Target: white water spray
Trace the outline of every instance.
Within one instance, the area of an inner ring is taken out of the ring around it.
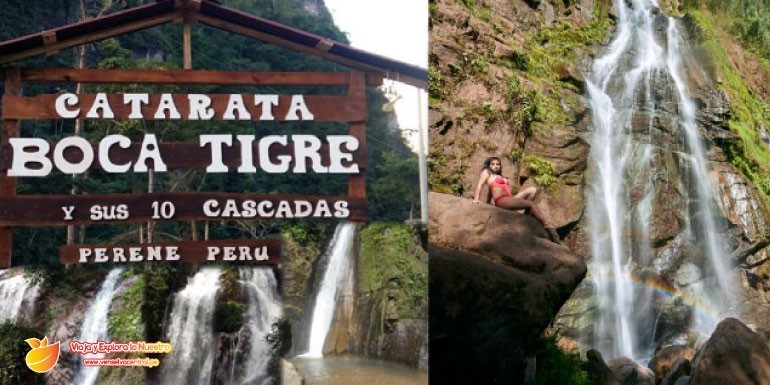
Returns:
[[[215,268],[203,268],[194,276],[190,279],[186,287],[175,295],[170,319],[171,323],[168,329],[167,336],[173,348],[173,352],[162,359],[161,364],[162,369],[161,380],[162,385],[210,385],[214,353],[214,341],[213,324],[216,299],[221,271]]]
[[[31,313],[39,292],[39,285],[33,285],[31,280],[24,276],[22,272],[9,269],[0,271],[0,324],[7,322],[18,322],[26,314]]]
[[[618,11],[617,34],[605,55],[595,61],[587,86],[593,117],[590,164],[592,171],[588,188],[588,208],[593,258],[589,265],[591,277],[596,284],[598,307],[598,319],[595,325],[596,346],[607,359],[623,355],[635,359],[649,354],[656,317],[652,312],[652,291],[634,286],[632,278],[636,267],[650,265],[650,219],[655,200],[653,158],[665,149],[655,148],[652,132],[653,121],[657,108],[653,92],[659,92],[660,82],[674,82],[679,110],[677,126],[683,134],[687,153],[680,155],[693,161],[688,180],[694,183],[695,196],[685,198],[697,200],[698,213],[686,213],[689,223],[697,216],[698,229],[685,229],[688,238],[705,244],[705,253],[717,279],[712,288],[692,295],[722,310],[727,306],[724,294],[730,286],[726,266],[720,258],[727,254],[717,246],[726,243],[716,229],[713,189],[708,182],[705,152],[698,133],[695,116],[696,110],[678,73],[680,62],[682,41],[673,19],[668,20],[667,47],[660,45],[655,33],[655,14],[659,5],[653,0],[633,0],[630,5],[624,0],[614,2]],[[632,131],[646,115],[647,133]]]
[[[355,242],[356,225],[352,223],[343,223],[338,225],[325,257],[328,261],[319,291],[315,300],[315,304],[311,326],[309,349],[302,357],[322,357],[324,344],[334,315],[337,291],[341,280],[345,276],[349,265],[350,255]]]
[[[109,311],[117,286],[119,280],[124,268],[113,268],[105,279],[88,309],[79,335],[78,340],[91,342],[104,341],[108,340],[108,330],[107,326]],[[99,366],[88,367],[77,364],[78,370],[73,381],[73,385],[91,385],[95,384],[98,377],[99,370]],[[78,359],[85,358],[101,358],[105,356],[104,354],[86,354],[84,355],[77,355]]]
[[[245,368],[244,380],[238,384],[261,385],[268,385],[272,384],[272,379],[268,374],[268,365],[271,358],[270,344],[266,341],[266,337],[271,331],[272,325],[280,319],[282,312],[281,302],[277,288],[277,282],[272,269],[268,268],[241,268],[239,271],[240,281],[247,300],[247,309],[245,315],[245,324],[250,333],[250,353],[244,364]]]

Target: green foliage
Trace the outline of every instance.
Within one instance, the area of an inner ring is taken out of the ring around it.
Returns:
[[[36,385],[45,383],[45,377],[31,371],[25,364],[25,357],[27,352],[31,350],[30,346],[24,341],[29,338],[43,339],[43,332],[9,323],[0,324],[0,383],[5,384],[15,384]]]
[[[431,147],[427,161],[428,165],[428,181],[430,190],[441,193],[452,193],[460,196],[465,189],[463,185],[462,180],[465,170],[465,166],[453,168],[449,168],[447,156],[442,149]]]
[[[187,284],[187,280],[191,270],[191,266],[186,264],[173,265],[168,264],[154,266],[147,265],[141,274],[141,278],[144,282],[144,301],[141,302],[141,317],[144,321],[147,340],[153,341],[162,340],[163,336],[163,324],[164,316],[171,300],[171,294],[179,290]]]
[[[214,319],[214,324],[215,332],[233,333],[239,330],[243,324],[244,320],[243,315],[246,309],[245,305],[236,301],[218,301],[216,304]]]
[[[438,101],[443,100],[447,97],[448,93],[444,79],[442,73],[440,69],[430,65],[429,70],[429,79],[428,83],[429,89],[429,95],[431,99]]]
[[[703,10],[718,16],[720,27],[738,37],[745,46],[763,58],[770,60],[770,0],[765,0],[692,0],[684,2],[688,11],[695,10]]]
[[[487,72],[489,65],[487,58],[482,54],[475,52],[463,52],[460,58],[459,64],[455,63],[449,63],[449,68],[453,76],[455,76],[461,81],[465,79],[483,74]]]
[[[304,221],[295,223],[286,227],[282,233],[283,247],[287,256],[283,265],[283,274],[287,282],[292,282],[283,286],[284,313],[287,318],[296,319],[301,315],[307,289],[315,260],[321,255],[321,246],[328,232],[327,222],[316,222]]]
[[[370,201],[377,207],[380,212],[378,220],[399,220],[403,219],[401,212],[404,206],[409,208],[409,214],[411,218],[416,209],[419,214],[419,175],[414,171],[418,169],[418,161],[416,156],[405,156],[394,151],[384,151],[381,162],[374,166],[383,176],[371,185]]]
[[[427,305],[428,297],[428,278],[427,253],[422,248],[413,228],[408,225],[383,222],[377,222],[369,225],[361,231],[361,239],[360,292],[382,304],[391,303],[388,308],[393,310],[392,316],[399,318],[418,318]]]
[[[552,161],[533,155],[528,155],[524,157],[523,161],[527,168],[531,177],[532,177],[537,184],[544,188],[547,188],[551,186],[559,180],[557,176],[555,176],[556,170],[556,166]]]
[[[476,4],[476,0],[458,0],[460,4],[461,4],[468,10],[470,14],[484,21],[489,22],[491,13],[491,8],[485,4]]]
[[[579,53],[579,48],[590,46],[606,37],[609,31],[610,20],[602,6],[597,6],[594,15],[589,24],[577,26],[570,21],[564,20],[551,26],[543,25],[529,38],[529,44],[526,51],[527,52],[526,69],[528,74],[533,77],[539,79],[557,80],[557,73],[556,68],[575,59]]]
[[[562,351],[558,346],[558,337],[554,335],[546,335],[539,340],[536,352],[537,361],[536,382],[537,385],[550,385],[554,384],[567,385],[595,385],[595,383],[589,379],[585,366],[585,362],[581,361],[579,353],[567,352]]]
[[[111,308],[118,310],[109,312],[108,325],[108,329],[110,337],[117,341],[131,341],[142,340],[144,337],[144,326],[141,309],[144,301],[145,284],[144,275],[139,275],[137,279],[125,292],[122,296],[116,299]]]
[[[759,127],[770,127],[770,104],[760,98],[750,91],[741,74],[725,51],[724,46],[729,43],[721,27],[731,25],[724,20],[731,17],[720,12],[718,16],[707,9],[691,8],[687,10],[694,22],[693,31],[710,60],[706,63],[722,81],[720,86],[728,96],[730,115],[727,123],[732,131],[740,136],[740,141],[722,143],[721,145],[731,163],[764,192],[766,196],[770,196],[770,184],[767,179],[770,174],[770,153],[760,138]]]
[[[523,153],[523,149],[521,148],[515,148],[508,154],[509,160],[510,158],[512,162],[516,162],[520,160]]]

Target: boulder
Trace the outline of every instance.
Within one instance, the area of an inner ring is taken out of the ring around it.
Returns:
[[[597,385],[620,385],[620,383],[609,368],[598,350],[590,349],[586,354],[587,361],[586,368],[590,380]]]
[[[654,385],[655,381],[655,376],[652,370],[643,366],[629,358],[625,357],[618,357],[608,361],[608,366],[614,375],[622,385]]]
[[[282,375],[281,382],[284,385],[305,385],[305,380],[299,373],[294,365],[290,362],[284,359],[281,359],[281,371]]]
[[[696,351],[689,346],[677,345],[658,349],[654,355],[648,366],[654,373],[656,377],[656,384],[660,384],[663,379],[671,370],[675,361],[683,358],[690,361],[694,358]]]
[[[586,264],[566,248],[550,241],[543,227],[533,217],[483,204],[474,204],[471,200],[432,192],[429,198],[430,226],[430,325],[431,383],[451,383],[509,384],[522,382],[524,378],[524,363],[543,331],[586,273]]]
[[[770,351],[764,338],[751,330],[739,320],[732,318],[721,321],[712,335],[697,354],[692,364],[692,371],[690,385],[770,385]]]
[[[685,358],[678,358],[672,365],[670,371],[668,372],[660,383],[662,385],[675,385],[679,378],[690,375],[691,366],[690,361]]]

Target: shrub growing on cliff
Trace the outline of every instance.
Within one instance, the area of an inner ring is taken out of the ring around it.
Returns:
[[[360,289],[363,294],[374,298],[385,306],[386,302],[391,302],[390,309],[396,314],[384,315],[386,317],[409,318],[421,318],[421,312],[427,307],[428,293],[428,278],[427,253],[423,250],[413,229],[407,225],[391,223],[380,222],[371,224],[361,231],[361,244]]]
[[[565,352],[558,347],[558,337],[555,335],[545,335],[540,340],[536,355],[537,361],[536,385],[550,385],[554,384],[567,385],[595,385],[595,383],[589,379],[588,374],[584,368],[585,362],[581,361],[579,353]]]
[[[36,337],[42,337],[43,332],[15,325],[10,323],[0,324],[0,383],[5,384],[27,384],[32,385],[43,384],[45,381],[45,377],[37,374],[28,369],[25,364],[25,357],[30,348],[25,341],[25,339]]]
[[[555,176],[556,170],[556,165],[552,162],[543,158],[531,155],[526,155],[523,160],[531,176],[537,184],[544,188],[548,188],[558,181],[558,177]]]
[[[245,310],[245,305],[236,301],[218,301],[215,310],[215,331],[217,332],[232,333],[238,331],[243,324],[243,314]]]

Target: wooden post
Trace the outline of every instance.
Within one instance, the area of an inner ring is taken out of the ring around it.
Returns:
[[[189,21],[185,18],[183,25],[183,65],[186,70],[192,69],[191,54],[191,25]]]
[[[348,93],[349,96],[363,100],[364,108],[366,112],[366,89],[365,74],[362,72],[351,72]],[[348,198],[366,198],[366,183],[365,170],[361,169],[359,174],[353,174],[349,176],[348,189]],[[365,117],[363,121],[357,121],[349,122],[349,135],[355,137],[359,142],[359,151],[364,154],[367,154]]]
[[[12,241],[12,227],[0,227],[0,268],[9,268],[11,265]],[[10,68],[5,70],[5,95],[14,96],[20,96],[22,92],[21,76],[19,68]],[[2,137],[0,141],[3,144],[9,144],[10,138],[19,136],[20,126],[19,120],[13,119],[3,119],[1,133]],[[3,171],[0,175],[0,195],[5,196],[12,196],[16,194],[16,179],[12,177],[7,177],[7,171]]]

